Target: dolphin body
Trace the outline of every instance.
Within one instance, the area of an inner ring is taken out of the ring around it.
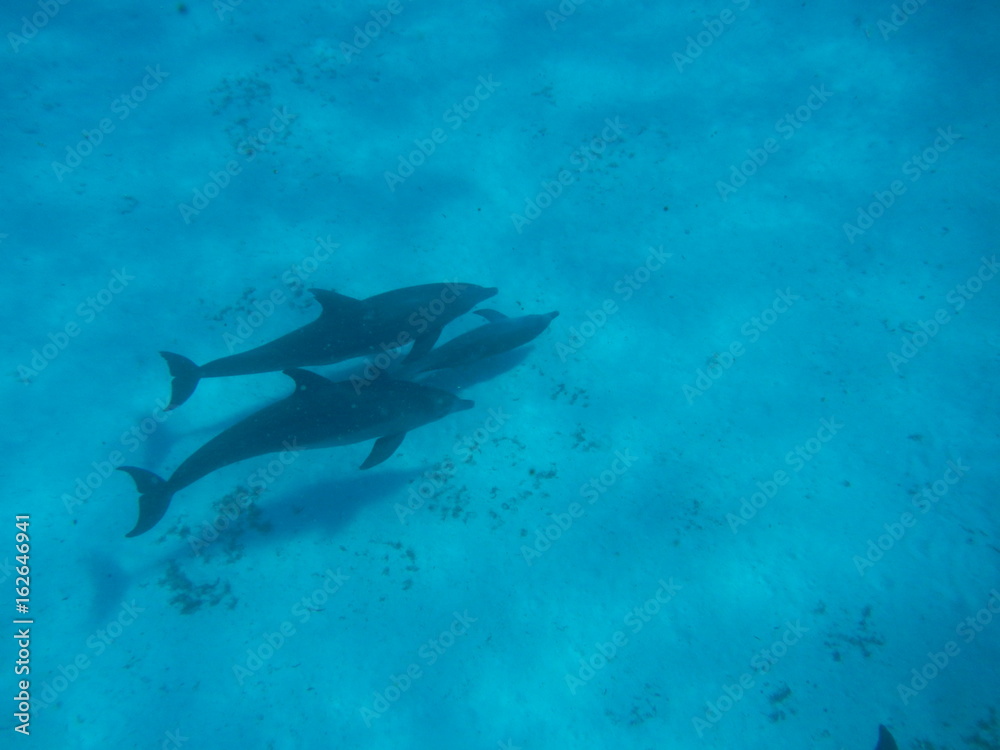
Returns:
[[[400,445],[408,431],[440,419],[451,413],[471,408],[475,402],[460,399],[448,392],[405,381],[387,380],[372,383],[370,388],[357,392],[349,381],[333,382],[313,372],[293,369],[285,372],[295,381],[295,390],[286,398],[251,415],[217,435],[185,460],[166,481],[146,469],[124,466],[118,468],[132,477],[140,494],[138,521],[126,537],[134,537],[149,531],[165,514],[174,494],[220,468],[253,457],[277,452],[346,445],[377,438],[370,454],[360,468],[368,469],[388,459]]]
[[[322,307],[321,315],[312,322],[275,340],[249,351],[217,359],[200,366],[182,355],[169,352],[160,352],[166,361],[173,379],[169,410],[180,406],[191,396],[201,378],[251,374],[330,364],[353,358],[398,348],[415,342],[407,358],[417,359],[432,349],[446,324],[497,293],[497,289],[458,283],[436,283],[403,288],[360,300],[327,290],[309,289]]]
[[[533,340],[545,330],[553,319],[559,315],[558,311],[537,315],[532,315],[510,318],[495,310],[484,309],[474,311],[486,320],[486,324],[455,337],[418,359],[409,357],[397,377],[411,377],[423,372],[466,365],[506,352]]]

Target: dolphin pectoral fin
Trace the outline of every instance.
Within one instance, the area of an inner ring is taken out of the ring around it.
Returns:
[[[430,329],[421,336],[416,339],[414,344],[407,356],[403,361],[403,364],[411,363],[427,354],[434,346],[441,334],[441,327],[434,329]]]
[[[322,314],[340,317],[347,317],[359,313],[363,307],[362,301],[330,290],[312,288],[308,290],[320,304],[322,308]]]
[[[893,737],[885,726],[879,724],[879,739],[875,750],[898,750],[898,746]]]
[[[125,537],[135,537],[148,531],[160,521],[165,514],[171,500],[173,493],[167,489],[167,483],[161,478],[152,472],[136,467],[123,466],[117,468],[131,476],[140,494],[139,501],[139,516],[135,526]]]
[[[199,366],[189,359],[181,355],[169,352],[161,351],[160,353],[167,363],[172,378],[170,402],[166,409],[168,411],[180,406],[192,395],[200,379]]]
[[[369,455],[360,467],[363,470],[371,468],[389,459],[402,443],[406,435],[406,432],[398,434],[380,437],[375,443]]]
[[[482,309],[478,310],[474,310],[475,314],[479,315],[487,321],[491,323],[499,322],[503,320],[507,320],[509,317],[498,311],[490,309]]]

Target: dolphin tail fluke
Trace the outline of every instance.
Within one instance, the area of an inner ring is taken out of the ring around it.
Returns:
[[[139,501],[139,516],[135,527],[125,537],[134,537],[144,533],[156,525],[166,512],[173,494],[168,488],[168,483],[151,471],[135,467],[123,466],[118,469],[125,472],[134,480],[136,487],[140,494]]]
[[[166,360],[172,379],[172,389],[170,402],[166,410],[174,409],[184,403],[193,393],[200,379],[199,366],[189,359],[181,355],[169,352],[161,351],[161,356]]]

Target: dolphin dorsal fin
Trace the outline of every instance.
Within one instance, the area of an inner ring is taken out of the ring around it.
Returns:
[[[885,726],[879,724],[879,739],[875,750],[898,750],[898,745],[889,731]]]
[[[487,321],[491,323],[499,322],[503,320],[507,320],[509,317],[500,312],[492,309],[479,309],[474,312],[482,317]]]
[[[337,386],[338,384],[314,372],[307,370],[296,368],[282,371],[284,374],[292,378],[295,384],[295,395],[307,391],[315,392],[321,389],[327,389]]]
[[[358,299],[343,295],[331,290],[312,288],[308,290],[320,304],[322,307],[324,315],[347,316],[358,313],[362,308],[363,303]]]

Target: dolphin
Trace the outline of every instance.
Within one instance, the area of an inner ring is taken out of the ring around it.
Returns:
[[[559,311],[511,318],[491,308],[474,311],[486,320],[486,324],[455,337],[418,359],[409,358],[396,376],[411,377],[423,372],[466,365],[506,352],[531,341],[543,332],[557,315]]]
[[[898,750],[898,746],[893,737],[885,726],[879,724],[879,739],[875,750]]]
[[[323,309],[316,320],[279,338],[248,351],[214,360],[200,366],[182,355],[161,350],[173,380],[169,410],[181,405],[191,396],[201,378],[241,375],[332,364],[344,360],[414,344],[406,358],[416,359],[432,349],[446,324],[497,293],[498,289],[459,283],[435,283],[402,288],[360,300],[327,290],[309,289]]]
[[[400,445],[408,431],[440,419],[451,413],[472,408],[475,402],[461,399],[445,391],[405,381],[382,380],[359,392],[347,381],[335,382],[307,370],[290,369],[284,372],[295,382],[295,390],[284,399],[262,409],[225,430],[193,453],[165,480],[148,470],[127,466],[117,467],[132,477],[139,492],[139,514],[136,526],[125,536],[132,537],[148,532],[165,514],[174,494],[220,468],[252,457],[284,451],[294,453],[303,449],[345,445],[376,439],[371,452],[360,468],[368,469],[388,459]]]

